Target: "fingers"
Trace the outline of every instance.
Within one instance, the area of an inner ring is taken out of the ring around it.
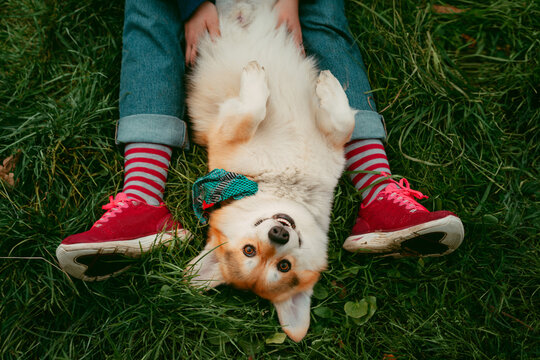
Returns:
[[[198,52],[198,46],[199,40],[207,31],[210,35],[211,39],[214,39],[220,36],[219,21],[216,6],[207,0],[201,4],[190,18],[186,22],[184,25],[186,45],[185,54],[185,60],[187,65],[194,66]]]
[[[220,30],[219,27],[219,23],[217,18],[213,19],[210,19],[210,20],[206,22],[206,28],[209,33],[212,40],[215,40],[216,38],[221,36]]]
[[[277,28],[284,24],[285,24],[287,30],[292,36],[294,41],[301,53],[305,56],[305,50],[303,44],[302,32],[301,29],[300,22],[289,19],[279,18],[278,21]]]
[[[274,6],[276,9],[278,16],[278,20],[276,28],[278,28],[283,25],[285,25],[287,30],[292,36],[295,43],[303,55],[305,55],[302,39],[302,34],[298,11],[298,0],[278,0]]]
[[[217,18],[215,22],[209,22],[205,23],[203,28],[196,32],[189,35],[186,34],[186,52],[185,56],[186,58],[186,62],[189,66],[193,66],[195,62],[198,53],[197,48],[199,39],[203,36],[207,30],[212,40],[214,40],[221,35]]]
[[[186,63],[188,66],[192,66],[194,65],[197,54],[197,49],[196,45],[192,45],[194,44],[190,45],[187,45],[186,48],[186,52],[185,59]]]
[[[295,40],[300,51],[303,56],[306,56],[305,51],[304,45],[303,44],[303,40],[301,32],[300,32],[297,40]]]
[[[303,40],[302,35],[300,23],[297,23],[296,26],[289,26],[288,28],[290,33],[291,33],[295,43],[303,55],[305,56],[305,52],[303,44]]]
[[[190,31],[188,34],[188,29],[186,29],[186,41],[185,60],[187,65],[192,66],[195,62],[195,61],[197,54],[197,48],[198,42],[200,35],[200,31]]]

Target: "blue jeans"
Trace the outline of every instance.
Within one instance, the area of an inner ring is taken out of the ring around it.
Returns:
[[[187,126],[183,120],[185,112],[184,95],[184,54],[181,45],[183,29],[176,1],[172,0],[126,0],[124,25],[119,107],[120,117],[117,127],[117,141],[122,143],[139,142],[157,143],[174,147],[182,147],[187,145]]]
[[[386,135],[385,128],[382,116],[377,113],[375,102],[370,94],[371,88],[366,73],[365,68],[361,54],[350,33],[345,13],[343,0],[300,0],[300,18],[302,29],[303,42],[307,54],[315,56],[318,61],[318,67],[322,70],[330,70],[334,76],[338,79],[344,88],[349,100],[350,106],[358,111],[355,118],[355,127],[351,139],[385,139]]]
[[[187,147],[187,127],[184,118],[185,112],[183,79],[185,67],[183,50],[181,44],[183,28],[175,0],[126,0],[120,90],[120,117],[117,130],[117,141],[122,143],[137,142],[146,142],[157,143],[175,147]],[[345,16],[343,0],[301,0],[300,5],[300,15],[304,45],[308,54],[315,56],[318,60],[320,69],[328,69],[338,78],[346,90],[351,107],[358,110],[352,139],[385,138],[385,131],[382,116],[377,113],[374,102],[368,94],[371,90],[359,50],[350,34]]]

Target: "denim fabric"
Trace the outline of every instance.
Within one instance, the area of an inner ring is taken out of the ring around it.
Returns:
[[[126,0],[120,90],[120,118],[117,130],[117,141],[122,143],[137,142],[157,143],[175,147],[187,147],[187,126],[183,120],[184,114],[184,89],[183,78],[185,66],[181,40],[183,36],[183,25],[181,21],[178,5],[175,0]],[[356,123],[352,139],[385,138],[385,131],[381,115],[376,112],[374,101],[367,95],[371,89],[366,74],[361,55],[348,29],[348,23],[345,17],[343,0],[301,0],[300,5],[300,18],[302,25],[303,39],[307,54],[317,57],[320,69],[329,69],[340,81],[346,90],[351,107],[359,110],[356,116]]]
[[[184,57],[181,41],[183,29],[176,1],[158,0],[126,0],[124,26],[119,108],[120,118],[117,129],[117,142],[127,143],[132,142],[142,142],[157,143],[177,147],[187,147],[187,125],[182,119],[184,115]]]
[[[195,11],[205,0],[177,0],[177,4],[179,8],[180,15],[180,19],[185,22]],[[215,0],[208,0],[214,4],[215,4]]]
[[[318,61],[319,69],[324,70],[330,70],[335,77],[340,81],[345,90],[352,108],[359,110],[356,116],[355,128],[351,139],[367,139],[374,138],[383,139],[387,136],[382,116],[377,113],[375,102],[369,94],[371,90],[360,51],[349,31],[344,6],[343,0],[301,0],[300,5],[300,16],[304,46],[308,55],[313,55]]]

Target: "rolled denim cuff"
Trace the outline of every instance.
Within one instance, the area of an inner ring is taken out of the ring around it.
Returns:
[[[144,142],[161,144],[173,147],[189,148],[189,143],[187,133],[187,126],[185,122],[174,116],[155,114],[136,114],[120,118],[117,124],[116,135],[116,143],[121,143]]]
[[[383,116],[374,111],[366,110],[358,110],[355,116],[355,126],[350,140],[369,139],[377,139],[386,140],[386,129]]]

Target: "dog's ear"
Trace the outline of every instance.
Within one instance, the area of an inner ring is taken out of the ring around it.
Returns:
[[[290,338],[296,342],[300,342],[306,334],[308,330],[310,322],[310,312],[311,296],[313,292],[312,288],[298,293],[285,301],[273,303],[277,311],[280,323],[284,331]]]
[[[220,269],[218,258],[217,259],[215,248],[209,245],[208,244],[201,253],[189,262],[187,270],[187,276],[190,276],[190,285],[201,288],[208,287],[212,288],[224,283],[225,282]]]

